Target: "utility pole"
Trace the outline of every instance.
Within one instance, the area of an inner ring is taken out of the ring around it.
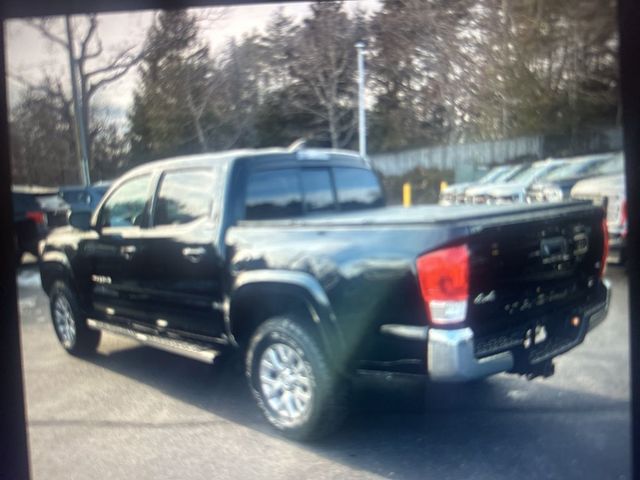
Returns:
[[[359,152],[362,157],[366,159],[366,122],[365,99],[365,71],[364,58],[366,45],[364,41],[359,41],[354,45],[357,50],[358,68],[358,122],[359,144]]]
[[[85,128],[85,120],[83,117],[83,109],[81,108],[80,99],[78,93],[76,65],[77,61],[75,57],[73,37],[70,21],[70,16],[66,14],[65,19],[68,47],[70,70],[70,75],[72,87],[72,94],[74,106],[76,129],[77,151],[80,163],[80,169],[83,185],[88,186],[90,183],[90,178],[87,143]]]

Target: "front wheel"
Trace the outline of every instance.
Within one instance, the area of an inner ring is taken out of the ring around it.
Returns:
[[[81,310],[75,295],[65,283],[61,282],[56,282],[52,287],[50,293],[50,303],[51,315],[55,332],[61,344],[66,351],[74,355],[81,356],[85,356],[95,352],[100,340],[100,331],[90,330],[86,324],[86,319]]]
[[[278,317],[266,321],[257,330],[253,336],[247,353],[246,370],[251,390],[263,414],[272,425],[287,437],[298,440],[305,440],[315,438],[328,434],[339,426],[346,415],[346,390],[343,381],[329,366],[324,353],[313,336],[300,324],[289,318]]]

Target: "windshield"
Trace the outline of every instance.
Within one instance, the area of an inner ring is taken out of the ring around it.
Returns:
[[[505,182],[511,181],[514,177],[525,170],[529,168],[527,164],[522,165],[517,165],[511,167],[496,179],[496,181]]]
[[[556,164],[547,163],[541,164],[533,165],[529,168],[521,172],[513,177],[509,182],[520,183],[529,183],[539,178],[548,172],[555,169],[559,168],[562,164]]]
[[[620,154],[599,165],[594,171],[594,175],[603,175],[616,174],[623,173],[624,169],[624,158],[622,154]]]
[[[478,181],[479,184],[483,184],[488,183],[499,180],[504,174],[510,170],[510,167],[506,166],[498,166],[500,167],[495,167],[488,172],[482,177]]]
[[[83,190],[66,190],[61,192],[61,196],[66,202],[71,204],[86,203],[87,199],[87,193]]]
[[[557,169],[551,173],[546,178],[546,180],[552,181],[584,175],[595,172],[598,167],[608,161],[609,157],[602,157],[593,159],[573,161],[563,167]]]

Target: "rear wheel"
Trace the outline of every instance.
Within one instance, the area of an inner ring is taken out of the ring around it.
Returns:
[[[329,366],[324,353],[313,336],[298,323],[289,318],[277,317],[267,321],[260,326],[252,338],[247,354],[246,371],[251,389],[256,400],[266,419],[277,429],[287,437],[299,440],[316,438],[328,434],[339,426],[346,415],[346,389],[343,381]]]
[[[62,282],[55,282],[50,291],[50,303],[51,315],[55,332],[61,344],[65,350],[74,355],[81,356],[89,355],[95,352],[100,340],[100,332],[88,328],[86,324],[86,318],[79,307],[76,296],[66,284]]]

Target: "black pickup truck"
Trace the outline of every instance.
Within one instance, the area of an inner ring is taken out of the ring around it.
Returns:
[[[243,352],[250,388],[268,421],[287,436],[299,439],[320,435],[336,427],[344,415],[349,381],[360,369],[427,375],[432,381],[466,381],[504,372],[533,376],[553,374],[553,358],[581,343],[588,332],[606,317],[610,290],[603,276],[607,242],[602,210],[585,201],[548,205],[385,207],[380,183],[365,161],[354,153],[331,150],[270,150],[237,151],[179,158],[147,164],[129,172],[111,187],[91,217],[84,213],[70,215],[70,226],[53,232],[41,246],[41,282],[50,299],[53,324],[62,346],[73,355],[86,355],[96,350],[102,331],[125,335],[141,342],[207,362],[234,352]]]

